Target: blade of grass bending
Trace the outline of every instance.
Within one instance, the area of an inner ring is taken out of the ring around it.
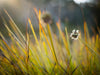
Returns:
[[[39,23],[39,31],[41,31],[41,25],[42,27],[43,25],[41,23],[41,10],[39,8],[39,14],[36,8],[34,8],[35,14],[37,19]],[[46,28],[44,26],[44,31],[47,32]],[[41,38],[41,32],[40,33],[40,40]]]
[[[11,50],[8,50],[6,46],[5,46],[3,41],[7,42],[6,39],[3,38],[5,37],[1,36],[3,34],[0,35],[1,37],[2,39],[0,42],[0,47],[1,51],[5,54],[4,55],[8,57],[9,55],[9,53],[7,53]]]
[[[39,50],[40,51],[39,54],[41,58],[39,58],[41,61],[42,64],[44,65],[44,63],[42,63],[44,59],[43,59],[43,57],[41,52],[42,52],[36,35],[30,19],[28,18],[28,22],[29,22],[33,34],[37,45],[38,45]],[[42,59],[41,59],[42,58]]]
[[[11,34],[9,33],[8,33],[10,37],[12,44],[11,43],[11,48],[13,52],[16,56],[18,58],[19,55],[20,57],[19,52],[18,50],[15,49],[17,49],[15,40]]]
[[[12,22],[11,19],[9,22],[11,27],[19,40],[24,44],[24,39],[21,37],[16,28]]]
[[[4,39],[5,41],[5,38],[0,31],[0,35],[1,39]]]
[[[0,49],[2,53],[0,53],[3,57],[8,57],[9,54],[6,53],[8,53],[6,49],[5,49],[1,46],[0,45]]]
[[[8,58],[4,55],[3,56],[13,67],[16,74],[16,69],[14,63]],[[10,50],[10,49],[4,40],[3,41],[3,42],[8,49]]]
[[[41,24],[40,25],[41,29],[46,40],[49,47],[52,53],[52,48],[49,42],[44,30]],[[55,59],[54,58],[54,60],[55,60]]]
[[[41,66],[40,63],[41,65],[41,60],[40,62],[39,57],[37,53],[36,52],[35,48],[31,49],[30,50],[31,55],[32,53],[30,60],[32,62],[35,64],[39,64],[37,65]],[[34,51],[34,52],[33,53],[33,51]],[[34,60],[34,61],[33,62],[33,60]]]
[[[41,29],[40,24],[41,14],[41,10],[39,8],[39,28],[40,40],[41,42]]]
[[[15,39],[17,39],[17,43],[19,44],[19,41],[20,43],[22,48],[23,46],[24,50],[25,48],[19,40],[17,38],[10,30],[7,26],[6,24],[5,26],[9,32],[10,33],[14,36]],[[18,46],[19,46],[20,45],[18,45]]]
[[[11,49],[7,43],[6,44],[6,40],[2,39],[3,44],[4,44],[11,53],[15,54]]]
[[[18,46],[18,48],[19,46],[25,55],[25,47],[14,34],[9,28],[6,24],[5,26],[8,31],[10,35],[11,33],[11,36],[17,41],[15,41]]]
[[[50,40],[52,48],[52,50],[51,50],[55,60],[56,64],[58,64],[58,61],[56,56],[55,49],[53,43],[52,37],[50,29],[49,24],[47,24],[47,27]]]
[[[71,58],[71,52],[69,39],[68,34],[66,26],[65,28],[66,35],[68,46],[68,50],[70,51],[68,51],[70,55]]]
[[[16,28],[17,29],[13,31],[17,32],[18,35],[19,33],[24,40],[25,40],[25,38],[22,33],[17,26],[11,17],[5,9],[4,10],[5,12],[13,24],[13,26],[11,23],[11,27],[12,26]]]
[[[40,48],[38,40],[33,27],[30,19],[28,17],[28,21],[30,25],[31,29],[35,39],[36,43],[39,47]]]
[[[28,24],[26,24],[26,52],[27,50],[26,57],[26,64],[27,72],[29,75],[29,42],[30,38],[29,40],[28,28]]]
[[[41,29],[41,20],[40,22],[41,16],[41,10],[39,8],[39,14],[38,11],[36,8],[33,8],[33,9],[35,13],[37,21],[38,19],[39,26],[39,30],[40,38],[41,40],[41,31],[40,33]]]
[[[81,41],[88,49],[89,47],[91,54],[92,52],[95,53],[100,59],[100,55],[95,52],[95,50],[94,50],[85,42],[81,39],[79,37],[79,41]]]
[[[36,8],[33,8],[35,12],[37,17],[39,17],[38,14],[38,12]]]
[[[24,50],[25,49],[25,45],[22,44],[19,40],[14,34],[12,31],[11,33],[11,31],[6,24],[5,26],[7,29],[13,36],[17,41],[17,43],[16,41],[17,45],[23,50],[22,51],[26,54]],[[32,50],[31,47],[30,49]],[[23,48],[24,49],[22,49],[22,48]]]
[[[39,25],[39,29],[40,39],[41,41],[41,30],[40,23],[41,25],[40,21],[41,15],[41,10],[39,8],[39,14],[36,8],[33,8],[35,12],[35,14],[37,18]]]
[[[66,41],[65,37],[64,37],[60,27],[60,22],[59,20],[56,24],[60,33],[61,36],[65,47],[67,52],[68,52],[68,56],[70,56],[70,53],[68,49],[68,45]]]
[[[23,46],[21,45],[20,44],[17,40],[16,42],[17,46],[22,50],[25,55],[26,53],[25,48],[21,47]]]
[[[16,62],[20,62],[20,64],[16,63],[15,67],[17,67],[21,72],[23,74],[24,71],[23,69],[25,68],[22,68],[22,64],[24,63],[21,60],[24,60],[20,58],[20,56],[18,50],[15,49],[16,48],[13,43],[13,45],[14,47],[11,48],[14,49],[11,51],[16,50],[16,52],[15,53],[17,54],[17,57],[18,59],[16,59],[16,57],[13,57]],[[13,36],[9,33],[12,40],[12,42],[16,43],[16,41],[14,40]],[[18,47],[21,45],[18,45]],[[23,51],[23,49],[21,49]],[[21,59],[20,61],[19,59]],[[20,65],[21,64],[21,65]],[[23,71],[22,70],[23,70]]]
[[[68,49],[68,44],[65,38],[65,36],[64,36],[60,27],[60,18],[59,20],[56,24],[60,34],[61,38],[63,42],[68,55],[68,56],[72,55],[70,53],[69,47]],[[65,59],[65,63],[66,62],[69,64],[69,61],[68,63],[69,59]],[[68,68],[70,68],[70,64],[69,66],[68,64]],[[70,59],[71,61],[71,56]]]
[[[86,44],[88,41],[87,40],[88,38],[87,37],[89,34],[87,30],[87,24],[85,20],[84,22],[84,32],[85,40]],[[88,52],[88,48],[86,46],[87,54]]]
[[[17,39],[17,37],[11,32],[7,25],[4,26],[6,27],[10,35],[11,34],[11,38],[15,38],[16,39],[15,41],[19,48],[20,47],[24,54],[25,54],[25,48],[21,42]],[[13,52],[15,56],[16,54],[15,52]],[[18,58],[19,54],[17,53],[17,55],[18,55],[17,58]],[[22,49],[22,48],[24,48]],[[16,41],[17,40],[17,41]],[[12,51],[13,51],[13,50]]]
[[[26,24],[26,52],[27,50],[26,60],[28,63],[29,55],[29,39],[28,28],[28,24]]]
[[[85,20],[84,21],[84,36],[86,44],[87,44],[88,41],[86,40],[88,39],[87,36],[87,24]],[[90,64],[89,59],[89,52],[87,46],[85,46],[87,58],[87,60],[88,66]],[[88,68],[89,70],[89,67]]]
[[[25,42],[25,38],[17,26],[8,13],[4,8],[5,13],[7,14],[11,21],[14,25],[16,29],[16,31],[18,31],[21,36],[22,36]],[[26,47],[22,45],[21,42],[14,36],[17,40],[18,41],[19,41],[19,42],[23,47],[24,48]],[[12,26],[13,26],[13,25],[12,24]]]
[[[43,44],[46,55],[48,56],[47,47],[44,41]],[[51,66],[52,66],[49,58],[47,57],[47,60],[51,68]]]
[[[28,17],[28,21],[30,25],[32,32],[34,36],[35,40],[38,46],[39,44],[39,43],[36,35],[34,30],[30,19]]]
[[[11,33],[15,39],[19,42],[22,47],[25,48],[25,47],[19,40],[9,28],[6,24],[5,26],[9,33]]]
[[[71,69],[73,69],[72,61],[72,57],[71,52],[69,39],[68,34],[66,26],[65,28],[66,36],[68,45],[68,49],[70,53],[69,62],[68,68]]]

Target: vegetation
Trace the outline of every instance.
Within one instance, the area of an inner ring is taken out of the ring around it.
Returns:
[[[59,35],[54,34],[51,28],[49,23],[46,23],[46,26],[43,26],[43,23],[41,23],[41,11],[38,12],[35,7],[34,10],[36,13],[37,17],[39,21],[39,38],[37,38],[35,31],[30,19],[28,17],[28,23],[26,26],[26,36],[22,35],[24,34],[19,29],[13,20],[9,15],[5,9],[5,12],[8,16],[10,20],[9,21],[11,28],[9,27],[8,26],[4,18],[3,19],[5,27],[6,28],[8,32],[7,34],[10,38],[10,42],[6,39],[5,38],[1,32],[0,35],[0,75],[99,75],[100,73],[100,41],[99,34],[96,34],[96,36],[90,37],[89,34],[86,22],[84,22],[84,35],[83,35],[80,30],[79,33],[80,34],[77,40],[73,40],[70,38],[70,34],[67,31],[67,27],[65,27],[65,34],[61,29],[60,20],[56,23],[59,33]],[[33,33],[32,36],[34,36],[34,38],[29,37],[31,36],[31,32]],[[30,26],[30,30],[29,28]],[[34,40],[36,41],[33,41]]]

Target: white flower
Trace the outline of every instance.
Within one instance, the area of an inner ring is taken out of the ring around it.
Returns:
[[[76,29],[72,30],[72,33],[70,35],[71,39],[77,40],[80,34],[79,35],[79,30],[74,30]]]

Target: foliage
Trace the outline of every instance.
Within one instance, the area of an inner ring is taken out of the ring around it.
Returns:
[[[9,22],[12,28],[9,28],[4,18],[3,19],[5,26],[8,32],[7,35],[9,35],[10,39],[10,43],[0,32],[0,75],[46,75],[69,75],[99,75],[100,73],[100,44],[99,46],[100,42],[99,34],[95,35],[97,36],[90,37],[86,23],[85,21],[84,24],[84,36],[83,38],[80,31],[80,36],[78,40],[72,40],[70,39],[69,34],[67,31],[67,27],[65,28],[65,32],[66,34],[63,33],[60,26],[60,20],[56,23],[59,33],[59,35],[54,34],[49,24],[45,25],[47,26],[42,26],[40,19],[42,13],[39,9],[39,14],[35,7],[34,10],[36,13],[37,17],[39,21],[39,37],[41,38],[37,38],[35,31],[30,19],[28,17],[28,23],[26,26],[26,36],[24,36],[22,32],[19,29],[13,20],[9,15],[5,9],[5,13],[9,16]],[[31,36],[30,32],[32,31],[34,38],[29,37]],[[35,38],[35,42],[33,41]],[[30,27],[31,29],[28,28]],[[70,42],[72,41],[72,43]]]

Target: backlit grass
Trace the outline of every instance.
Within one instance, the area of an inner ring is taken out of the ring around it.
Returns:
[[[67,30],[67,27],[65,27],[65,32],[62,32],[61,27],[60,20],[56,23],[59,33],[59,35],[54,34],[51,27],[50,28],[50,24],[46,23],[46,26],[43,26],[43,23],[41,23],[41,15],[42,13],[39,9],[39,14],[36,8],[34,8],[37,17],[39,22],[39,37],[38,39],[34,29],[34,28],[30,19],[29,17],[28,19],[28,23],[26,26],[26,30],[25,34],[27,35],[23,35],[23,34],[19,28],[17,26],[13,20],[9,15],[5,9],[5,12],[8,16],[10,20],[9,21],[11,28],[9,27],[8,26],[4,18],[3,19],[5,27],[6,28],[8,32],[7,34],[10,38],[10,43],[9,40],[5,39],[5,37],[0,31],[0,75],[99,75],[100,73],[100,40],[99,36],[100,34],[96,34],[96,36],[94,36],[90,37],[86,23],[85,21],[84,24],[84,34],[81,33],[81,29],[79,33],[80,33],[78,40],[73,40],[70,38],[70,34]],[[30,37],[30,35],[34,36],[34,38],[33,38]],[[34,39],[36,40],[33,42]],[[32,31],[32,35],[31,33]]]

